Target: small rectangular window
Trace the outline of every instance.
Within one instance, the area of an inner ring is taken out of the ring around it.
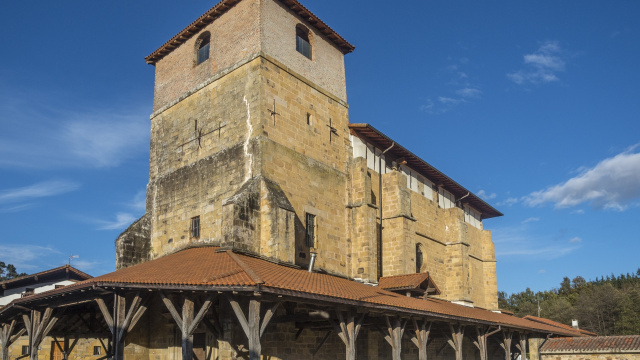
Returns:
[[[94,356],[98,356],[102,354],[102,350],[101,346],[94,346],[93,349],[93,354]]]
[[[198,216],[191,218],[191,238],[193,238],[198,239],[200,236],[200,217]]]
[[[307,213],[306,216],[306,245],[311,248],[311,247],[315,247],[316,229],[316,216],[312,214]]]
[[[21,355],[29,355],[29,347],[28,345],[24,345],[23,344],[22,349]]]
[[[207,60],[208,60],[209,56],[210,48],[210,43],[206,43],[198,50],[197,63],[198,64],[200,64]]]

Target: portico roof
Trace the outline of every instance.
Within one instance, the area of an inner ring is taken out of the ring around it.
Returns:
[[[108,288],[158,290],[185,290],[259,292],[312,303],[349,306],[410,316],[430,318],[437,320],[490,325],[540,333],[552,333],[564,336],[580,336],[579,332],[569,329],[562,329],[516,317],[477,308],[468,307],[433,298],[422,299],[412,298],[336,276],[318,273],[311,273],[302,269],[253,256],[213,247],[195,247],[62,288],[15,300],[0,311],[0,318],[12,311],[29,306],[33,303],[53,301],[67,295],[85,293],[87,298],[92,299],[91,289]]]

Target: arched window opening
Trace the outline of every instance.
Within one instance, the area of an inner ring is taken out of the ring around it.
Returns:
[[[201,35],[196,42],[196,48],[197,52],[196,59],[196,65],[198,65],[209,59],[210,47],[210,41],[211,37],[209,32],[206,32]]]
[[[299,24],[296,28],[296,50],[303,55],[309,59],[312,59],[312,48],[310,38],[310,31],[305,27]]]
[[[424,263],[424,257],[423,248],[422,244],[417,244],[416,247],[416,273],[421,273],[423,269]]]

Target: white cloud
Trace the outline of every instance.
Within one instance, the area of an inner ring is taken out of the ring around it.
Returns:
[[[507,199],[497,203],[498,206],[509,206],[509,207],[519,202],[519,199],[514,197],[509,197],[511,198],[507,198]]]
[[[568,241],[571,243],[581,243],[582,241],[582,239],[578,237],[575,237],[571,239]]]
[[[0,246],[0,252],[2,260],[6,263],[14,265],[18,272],[24,272],[28,273],[39,268],[39,266],[43,260],[48,260],[53,255],[61,255],[61,252],[51,247],[23,244],[4,244]]]
[[[530,207],[539,206],[551,202],[557,208],[564,208],[573,207],[585,203],[590,203],[593,208],[623,211],[640,198],[640,153],[632,153],[635,147],[627,151],[602,161],[592,168],[584,170],[579,174],[563,183],[530,194],[524,198],[525,203]]]
[[[578,246],[552,246],[530,246],[518,247],[512,246],[505,249],[496,250],[496,256],[502,257],[513,256],[524,256],[542,258],[552,260],[561,257],[570,253],[579,248]]]
[[[117,213],[114,220],[105,221],[101,220],[97,221],[100,225],[98,230],[124,230],[135,221],[139,218],[129,213]]]
[[[50,181],[42,182],[36,184],[24,187],[11,189],[0,191],[0,203],[18,202],[40,198],[54,196],[73,191],[80,187],[79,183],[61,180],[54,180]]]
[[[456,93],[460,96],[468,98],[477,98],[481,96],[482,95],[482,91],[478,89],[469,87],[465,87],[465,88],[457,90]]]
[[[566,62],[563,58],[563,51],[557,41],[547,41],[540,46],[533,54],[524,54],[523,59],[525,68],[515,72],[507,74],[507,77],[517,84],[521,85],[529,83],[536,84],[553,82],[559,80],[557,74],[565,69]]]
[[[545,269],[541,269],[537,272],[540,274],[542,274],[546,273],[546,270]]]
[[[481,190],[477,192],[477,195],[485,201],[493,199],[497,197],[497,194],[495,193],[488,194],[484,191],[486,190]]]
[[[523,221],[522,220],[522,224],[528,224],[526,223],[536,222],[540,221],[540,218],[535,217],[531,217],[527,219]]]
[[[12,106],[11,102],[25,102],[20,98],[4,98],[0,99],[0,116],[3,120],[0,124],[0,168],[47,168],[66,167],[99,168],[116,166],[129,159],[144,153],[148,149],[149,129],[149,121],[145,110],[141,109],[119,112],[108,109],[96,109],[76,111],[69,111],[47,104],[34,103],[27,106]],[[30,95],[23,93],[23,98]]]

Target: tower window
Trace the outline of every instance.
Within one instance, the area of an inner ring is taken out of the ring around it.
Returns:
[[[99,346],[94,346],[93,349],[93,355],[96,356],[101,355],[102,353],[102,348]]]
[[[306,245],[311,248],[311,247],[315,247],[316,229],[316,216],[312,214],[308,213],[306,215]]]
[[[191,234],[191,238],[199,239],[200,235],[200,218],[201,217],[197,216],[191,219],[191,229],[190,227]]]
[[[196,44],[196,49],[197,53],[196,58],[196,65],[198,65],[209,59],[210,47],[210,39],[211,37],[209,32],[205,32],[197,39]]]
[[[310,39],[310,33],[308,29],[301,25],[296,26],[296,50],[303,55],[309,59],[312,59],[312,49]]]
[[[422,247],[423,247],[422,244],[417,244],[416,247],[416,273],[421,273],[424,265],[424,255]]]
[[[21,355],[29,355],[29,346],[25,345],[23,345],[21,349]]]

